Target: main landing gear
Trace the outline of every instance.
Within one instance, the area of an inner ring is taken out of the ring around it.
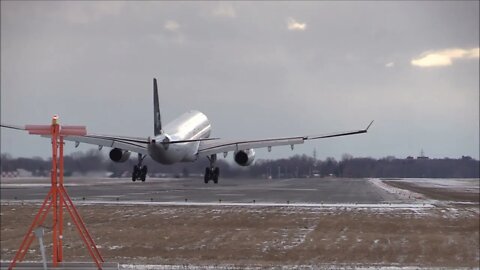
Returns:
[[[215,167],[215,163],[217,158],[215,154],[211,155],[212,156],[207,157],[210,163],[210,166],[205,169],[204,181],[206,185],[211,179],[216,184],[218,183],[218,179],[219,175],[220,172],[218,167]]]
[[[146,177],[148,169],[146,165],[142,166],[142,163],[146,155],[143,155],[139,153],[138,156],[138,165],[135,165],[133,169],[132,177],[132,181],[141,180],[143,183],[146,179]]]

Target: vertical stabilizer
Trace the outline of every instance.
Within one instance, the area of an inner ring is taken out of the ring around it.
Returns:
[[[162,134],[162,128],[160,112],[159,105],[159,99],[158,94],[157,81],[155,77],[153,80],[154,86],[154,90],[153,88],[154,94],[154,134],[155,136],[158,135]]]

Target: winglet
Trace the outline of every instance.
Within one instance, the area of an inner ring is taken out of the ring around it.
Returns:
[[[154,136],[159,135],[163,133],[162,128],[160,112],[159,105],[158,90],[156,77],[153,80],[154,102]]]
[[[367,127],[366,127],[365,131],[369,131],[368,130],[373,123],[374,121],[373,119]]]

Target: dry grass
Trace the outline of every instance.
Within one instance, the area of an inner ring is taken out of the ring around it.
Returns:
[[[451,208],[422,210],[418,213],[411,210],[337,209],[319,209],[264,207],[228,207],[172,206],[168,207],[150,206],[123,206],[89,205],[78,207],[102,254],[107,260],[125,263],[171,264],[233,264],[237,265],[332,264],[369,264],[468,267],[479,267],[479,207],[455,209]],[[1,205],[1,260],[11,260],[38,207],[30,205]],[[90,260],[73,226],[66,225],[65,238],[65,261]],[[38,250],[28,255],[26,259],[39,259]],[[38,249],[36,240],[31,248]],[[49,233],[46,243],[51,243]],[[50,220],[45,226],[51,226]]]

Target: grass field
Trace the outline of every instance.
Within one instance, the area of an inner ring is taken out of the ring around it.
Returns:
[[[106,261],[141,264],[176,264],[261,266],[304,265],[375,265],[437,267],[479,267],[479,206],[443,206],[421,209],[360,208],[356,207],[271,207],[199,206],[174,206],[82,205],[78,208]],[[5,204],[1,205],[1,260],[7,261],[12,259],[39,205]],[[65,236],[65,261],[90,261],[73,225],[68,224],[67,218]],[[36,260],[40,258],[37,241],[34,241],[26,260]],[[46,245],[51,244],[49,229],[52,219],[47,219]],[[47,248],[48,255],[52,250]]]

